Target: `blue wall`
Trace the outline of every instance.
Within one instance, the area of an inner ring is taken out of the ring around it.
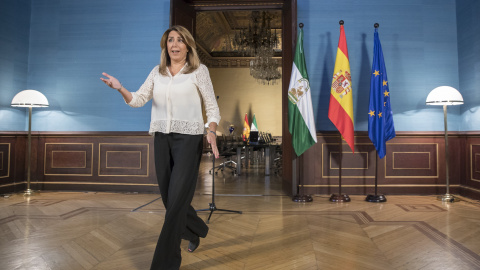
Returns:
[[[25,130],[27,124],[26,115],[26,109],[18,109],[10,107],[11,102],[16,93],[27,88],[28,61],[29,49],[30,21],[30,14],[31,0],[2,0],[0,3],[0,130]]]
[[[373,55],[373,43],[374,23],[379,22],[379,36],[381,41],[388,75],[396,131],[426,131],[443,130],[443,109],[438,106],[425,106],[425,100],[429,92],[437,86],[449,85],[458,89],[458,70],[456,17],[454,0],[439,0],[425,1],[411,0],[389,1],[364,0],[360,1],[346,0],[340,4],[334,1],[298,0],[298,22],[304,22],[304,46],[314,105],[317,130],[336,130],[327,117],[331,82],[339,37],[339,20],[344,20],[352,78],[354,105],[355,130],[364,131],[368,129],[368,107],[371,66]],[[459,108],[449,108],[449,130],[459,130]]]
[[[462,107],[462,130],[480,130],[480,39],[480,1],[476,0],[462,0],[457,2],[457,19],[458,42],[460,91],[463,95],[465,103]]]
[[[117,91],[107,88],[99,79],[102,71],[118,76],[128,90],[135,91],[159,60],[161,35],[168,26],[170,1],[86,0],[50,0],[18,1],[1,1],[1,24],[7,24],[10,30],[4,30],[0,26],[0,58],[1,130],[25,130],[24,113],[24,109],[13,109],[9,107],[10,100],[19,91],[27,88],[39,90],[46,95],[52,106],[46,109],[34,109],[33,130],[58,131],[99,131],[148,130],[150,119],[150,103],[138,110],[126,106]],[[449,130],[475,129],[465,123],[466,115],[475,116],[472,112],[478,102],[478,95],[473,87],[478,80],[478,72],[470,71],[477,80],[466,86],[459,84],[459,70],[472,68],[457,64],[464,59],[462,48],[467,46],[465,30],[457,29],[457,13],[469,13],[458,22],[476,20],[478,33],[478,21],[469,7],[474,5],[478,8],[475,0],[456,5],[455,0],[394,0],[390,1],[356,0],[345,0],[340,4],[334,1],[298,0],[298,21],[305,24],[305,35],[304,44],[318,130],[335,130],[327,116],[330,88],[339,34],[338,20],[344,19],[353,81],[355,130],[367,130],[367,118],[368,96],[373,46],[373,23],[380,23],[379,33],[383,48],[390,86],[395,125],[397,131],[428,131],[443,130],[443,113],[440,107],[426,107],[425,99],[431,89],[441,85],[448,85],[460,89],[463,95],[473,100],[468,104],[449,108]],[[478,34],[475,48],[477,53],[470,65],[478,67]],[[6,50],[13,42],[15,50],[23,50],[22,54],[13,54]],[[25,53],[29,48],[28,73],[26,67]],[[460,40],[457,46],[457,30]]]
[[[139,109],[133,109],[126,105],[120,95],[114,90],[107,87],[100,81],[101,73],[106,72],[119,78],[127,89],[137,90],[151,70],[159,61],[160,49],[159,45],[161,36],[168,27],[170,6],[169,1],[159,1],[139,0],[135,1],[99,0],[34,0],[32,4],[28,84],[29,88],[41,91],[48,99],[51,106],[45,109],[35,109],[32,130],[57,131],[143,131],[148,130],[150,119],[150,103]]]

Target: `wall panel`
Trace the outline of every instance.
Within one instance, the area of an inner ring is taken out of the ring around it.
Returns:
[[[149,157],[150,148],[148,143],[138,144],[119,143],[115,144],[109,143],[101,143],[99,147],[99,169],[98,176],[130,176],[149,177],[149,171],[150,155]]]
[[[32,132],[32,164],[31,183],[32,189],[47,190],[115,191],[140,192],[158,192],[153,165],[153,137],[144,132],[77,132],[73,133],[47,132]],[[0,178],[0,193],[7,192],[21,192],[25,187],[26,163],[25,165],[26,147],[16,147],[18,161],[12,153],[9,159],[3,159],[0,169],[0,175],[6,174],[7,171],[3,164],[10,162],[10,178],[6,179]],[[13,132],[0,135],[0,158],[7,156],[8,145],[26,145],[26,133],[22,132],[10,137]]]
[[[389,143],[389,145],[385,159],[385,178],[439,178],[438,167],[438,143],[411,143],[407,142],[405,143]]]
[[[415,132],[397,132],[397,137],[387,143],[386,157],[378,159],[375,150],[366,133],[357,133],[355,139],[355,152],[353,153],[344,141],[341,142],[337,133],[317,133],[318,143],[306,151],[299,159],[299,169],[300,179],[298,186],[306,194],[327,194],[338,193],[340,174],[342,181],[342,192],[351,195],[373,193],[376,176],[380,193],[389,194],[421,194],[428,195],[445,193],[445,144],[442,132],[419,133]],[[32,188],[42,190],[111,191],[134,192],[158,192],[155,176],[153,150],[153,137],[144,132],[80,132],[70,133],[48,132],[33,132],[32,137]],[[450,185],[451,193],[480,199],[480,133],[453,133],[449,134],[450,168]],[[27,133],[0,132],[0,193],[13,192],[21,192],[25,187]]]
[[[93,176],[93,143],[75,143],[44,143],[45,148],[43,161],[44,167],[44,175],[48,176],[52,175],[59,176]]]
[[[0,143],[0,178],[9,178],[10,176],[10,172],[11,152],[11,143]]]
[[[342,193],[351,194],[364,194],[373,193],[376,178],[380,193],[388,194],[442,194],[446,192],[445,187],[446,178],[445,145],[444,135],[440,132],[421,133],[417,132],[397,132],[397,137],[388,142],[386,156],[382,159],[378,159],[374,146],[370,142],[366,132],[357,132],[355,138],[355,148],[354,154],[344,141],[340,144],[340,137],[335,132],[317,133],[318,143],[305,152],[302,158],[301,169],[302,178],[298,186],[307,194],[325,194],[338,193],[340,179],[342,184]],[[449,171],[450,193],[467,194],[471,197],[480,197],[480,172],[480,140],[474,133],[466,134],[452,132],[449,136]],[[469,162],[465,162],[465,157],[468,153]]]
[[[466,150],[465,152],[466,159],[465,163],[466,171],[464,179],[462,183],[466,188],[461,190],[461,194],[465,196],[473,197],[479,199],[478,193],[480,193],[480,135],[473,133],[468,133],[466,140],[465,146]]]

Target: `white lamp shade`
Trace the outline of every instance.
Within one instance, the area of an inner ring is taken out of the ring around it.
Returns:
[[[464,104],[463,98],[460,92],[456,89],[452,87],[448,86],[441,86],[432,90],[428,95],[426,99],[426,104],[429,105],[459,105]]]
[[[41,93],[39,91],[33,90],[24,90],[20,92],[12,99],[11,106],[16,107],[48,107],[49,105],[47,98]]]

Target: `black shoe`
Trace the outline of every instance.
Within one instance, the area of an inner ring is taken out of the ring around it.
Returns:
[[[200,242],[200,238],[198,237],[197,236],[196,240],[190,241],[188,247],[188,251],[190,252],[194,252],[198,247]]]

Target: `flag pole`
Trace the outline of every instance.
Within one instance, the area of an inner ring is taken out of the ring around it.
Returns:
[[[378,188],[378,163],[379,157],[377,149],[375,152],[376,156],[375,163],[375,187],[374,189],[375,193],[373,194],[368,194],[365,200],[369,202],[385,202],[387,201],[386,197],[382,194],[379,195],[377,192]],[[379,28],[379,24],[375,22],[374,26],[375,30]]]
[[[378,160],[380,159],[377,148],[375,146],[375,194],[368,194],[366,198],[365,197],[365,201],[370,202],[386,202],[387,200],[383,194],[379,194],[377,193],[378,189]],[[375,32],[377,32],[377,30],[380,25],[376,23],[372,26],[375,27]],[[373,66],[376,63],[372,63]],[[374,56],[374,60],[375,62],[375,58]],[[370,131],[370,127],[369,125],[369,129]],[[372,91],[372,89],[369,90]]]
[[[297,194],[293,196],[292,201],[297,202],[312,202],[313,200],[312,196],[304,194],[304,188],[302,184],[303,180],[302,182],[303,175],[299,174],[299,182],[297,186]],[[299,157],[294,153],[294,161],[293,172],[295,178],[297,175],[296,170],[298,166]],[[299,23],[299,27],[302,29],[305,25],[303,23]],[[299,162],[302,163],[304,162]]]
[[[332,202],[351,202],[350,197],[346,194],[342,194],[342,186],[341,182],[342,178],[342,164],[343,148],[342,135],[340,131],[339,138],[339,187],[339,193],[337,194],[332,194],[329,200]],[[344,25],[344,21],[340,19],[339,23],[340,25]]]
[[[339,138],[339,162],[338,160],[339,168],[339,193],[337,194],[332,194],[329,200],[332,202],[349,202],[351,201],[350,197],[346,194],[342,194],[342,169],[343,145],[342,136],[340,133]]]
[[[385,202],[387,201],[386,197],[382,194],[378,195],[377,191],[378,181],[378,160],[379,158],[378,153],[376,150],[375,171],[375,194],[368,194],[365,200],[369,202]],[[376,29],[378,27],[377,25]]]

